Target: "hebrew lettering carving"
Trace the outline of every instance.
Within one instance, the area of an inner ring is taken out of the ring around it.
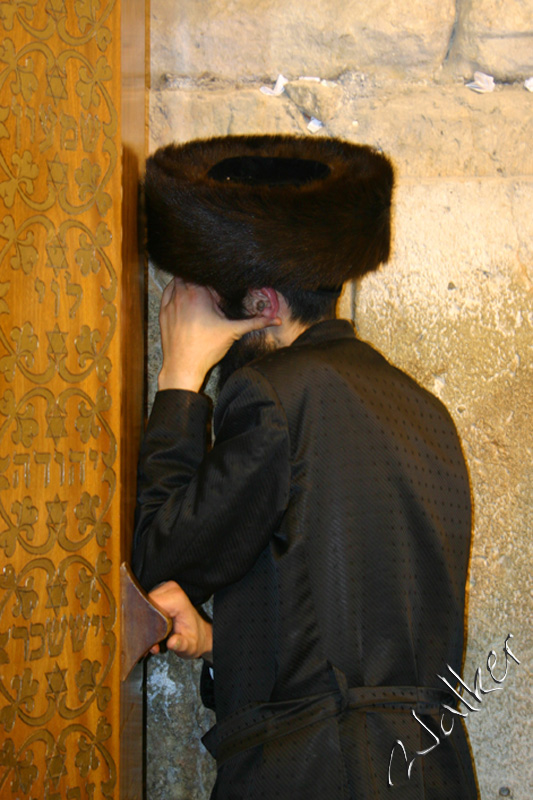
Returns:
[[[112,31],[121,18],[115,0],[0,0],[0,413],[0,795],[80,800],[116,797],[117,772],[110,747],[117,712],[112,699],[112,672],[116,659],[117,602],[114,595],[112,533],[117,517],[113,504],[117,484],[118,452],[115,428],[120,412],[110,387],[115,377],[118,283],[114,265],[121,254],[112,235],[118,220],[114,198],[120,196],[118,121],[113,81],[118,52]]]

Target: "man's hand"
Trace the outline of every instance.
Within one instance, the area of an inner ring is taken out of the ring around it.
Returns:
[[[166,643],[167,648],[173,651],[179,656],[186,659],[204,658],[208,662],[212,663],[212,625],[202,617],[192,604],[183,589],[174,581],[168,581],[155,588],[149,595],[150,599],[165,613],[173,619],[173,632],[169,637]],[[153,654],[160,653],[160,648],[157,643],[149,650]]]
[[[260,313],[244,320],[228,320],[218,306],[216,292],[208,288],[186,283],[175,277],[165,288],[163,292],[159,319],[160,323],[163,354],[163,363],[158,382],[158,389],[184,389],[199,392],[209,370],[222,359],[232,344],[246,333],[279,324],[282,320],[272,319]]]

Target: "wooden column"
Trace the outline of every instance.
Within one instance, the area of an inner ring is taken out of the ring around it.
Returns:
[[[0,8],[0,797],[74,800],[141,797],[138,676],[121,688],[120,673],[122,644],[120,563],[129,557],[137,446],[141,424],[143,391],[142,272],[137,251],[137,177],[143,165],[145,120],[145,2],[141,0],[6,0]],[[121,730],[129,730],[131,765],[121,753]]]

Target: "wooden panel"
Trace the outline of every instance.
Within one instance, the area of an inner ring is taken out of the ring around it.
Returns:
[[[134,241],[135,214],[123,210],[122,189],[128,185],[128,200],[135,202],[135,180],[145,147],[137,141],[135,158],[124,159],[121,141],[122,78],[121,65],[121,4],[112,0],[20,0],[0,4],[0,555],[3,572],[0,577],[0,796],[77,800],[119,797],[120,775],[120,564],[127,548],[140,406],[142,349],[139,345],[142,305],[133,245],[125,263],[121,246]],[[139,50],[135,84],[144,83],[143,49]],[[129,336],[136,346],[125,351]],[[139,115],[144,118],[142,91]]]
[[[121,109],[123,156],[122,189],[122,225],[125,233],[122,243],[122,272],[121,341],[122,360],[121,399],[121,548],[124,558],[129,561],[133,523],[136,467],[139,439],[142,426],[144,391],[143,327],[144,313],[144,270],[139,258],[136,236],[138,225],[138,174],[144,169],[147,99],[145,75],[148,64],[144,59],[145,45],[148,40],[145,30],[149,4],[139,0],[122,0],[122,86]],[[126,800],[140,800],[144,789],[143,700],[144,681],[142,664],[138,666],[121,685],[120,722],[120,797]]]

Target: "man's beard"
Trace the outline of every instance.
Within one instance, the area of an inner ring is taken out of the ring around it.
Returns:
[[[246,365],[251,361],[263,356],[275,350],[277,346],[271,341],[267,340],[267,336],[264,330],[250,332],[244,335],[232,345],[226,354],[221,360],[218,365],[218,375],[216,381],[216,389],[218,395],[228,379],[234,371]]]

